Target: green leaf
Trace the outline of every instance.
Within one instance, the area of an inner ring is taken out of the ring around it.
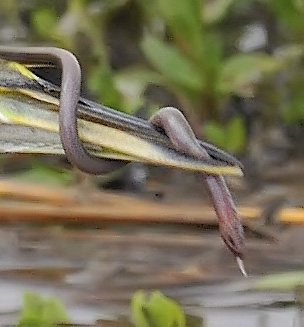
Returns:
[[[185,327],[185,316],[182,309],[176,302],[169,298],[168,298],[158,291],[154,291],[148,298],[143,291],[137,291],[134,295],[131,302],[132,316],[134,323],[136,327]]]
[[[205,89],[213,96],[217,95],[217,82],[221,67],[223,59],[223,47],[221,38],[217,35],[213,33],[206,33],[204,41],[204,46],[201,53],[200,66],[204,76],[204,80],[208,81],[208,83],[205,83]]]
[[[204,126],[204,131],[203,129],[204,134],[206,137],[206,139],[213,143],[217,146],[223,149],[225,148],[226,144],[226,139],[225,131],[224,127],[219,125],[219,124],[212,122],[206,122],[206,124]]]
[[[152,321],[154,326],[163,327],[185,327],[185,316],[180,306],[176,302],[171,299],[166,297],[158,291],[154,291],[151,295],[148,304],[147,310]]]
[[[286,64],[290,63],[291,64],[295,64],[295,62],[301,60],[303,56],[304,52],[304,46],[300,44],[289,44],[285,45],[276,49],[276,54],[279,59],[284,63]]]
[[[21,316],[16,326],[25,327],[54,327],[61,323],[68,323],[69,319],[65,309],[62,303],[58,299],[54,298],[44,299],[40,295],[33,293],[28,292],[24,294],[23,300],[23,304],[21,312]]]
[[[292,291],[296,289],[296,288],[300,286],[304,286],[304,272],[300,271],[301,272],[290,272],[277,274],[273,274],[262,277],[258,279],[253,288],[259,290],[285,290]]]
[[[150,36],[148,36],[143,40],[142,44],[142,48],[145,55],[149,61],[159,72],[163,74],[166,79],[180,86],[185,87],[192,90],[198,91],[203,88],[203,79],[196,67],[192,64],[190,60],[186,57],[175,47],[165,43],[158,39]]]
[[[135,327],[148,327],[150,326],[146,316],[145,315],[143,309],[145,305],[146,300],[146,296],[142,290],[139,290],[134,294],[131,300],[131,305],[132,319],[135,325]]]
[[[218,83],[218,87],[221,93],[226,94],[236,94],[240,96],[247,97],[253,96],[255,84],[268,74],[272,74],[278,71],[282,66],[281,61],[275,58],[265,54],[239,54],[230,58],[225,61],[221,70]]]
[[[44,321],[49,322],[52,324],[56,324],[59,322],[68,322],[69,320],[66,310],[64,306],[58,299],[54,298],[49,298],[44,300],[43,317]]]
[[[200,48],[202,44],[203,39],[202,32],[202,27],[201,12],[202,8],[201,4],[201,0],[193,0],[189,1],[181,0],[157,0],[158,9],[161,16],[164,18],[165,22],[169,27],[172,33],[176,39],[183,43],[183,46],[193,51]]]
[[[225,150],[229,152],[234,154],[242,152],[245,146],[246,140],[246,130],[245,125],[243,119],[239,117],[234,117],[236,118],[231,119],[229,123],[226,127],[225,133],[226,135],[226,141],[227,139]]]
[[[236,154],[241,153],[244,149],[246,142],[246,130],[244,122],[241,117],[233,117],[225,126],[212,122],[208,122],[204,127],[204,133],[206,137],[210,142],[227,151],[231,153]]]
[[[122,97],[123,106],[125,111],[131,114],[133,114],[138,108],[144,104],[144,93],[146,89],[149,84],[161,84],[162,80],[161,76],[157,73],[151,70],[141,67],[133,67],[121,70],[114,75],[114,81],[116,89],[119,91]]]
[[[73,180],[72,172],[61,169],[47,165],[37,161],[33,161],[31,164],[31,169],[17,173],[14,175],[16,179],[24,181],[28,181],[46,184],[51,185],[69,185]]]
[[[296,91],[295,89],[293,93],[292,91],[291,97],[289,102],[285,104],[283,104],[282,116],[285,121],[290,124],[303,122],[304,120],[304,95],[302,91],[303,90],[298,90],[298,92],[294,92]]]
[[[31,16],[31,23],[34,29],[37,33],[38,34],[43,37],[52,37],[54,32],[55,27],[58,21],[56,14],[52,9],[48,8],[42,8],[33,12]]]
[[[123,103],[122,100],[121,95],[116,88],[114,79],[114,75],[110,67],[106,64],[101,64],[95,68],[90,72],[87,82],[89,88],[94,94],[98,96],[99,101],[105,105],[119,110],[124,111]]]
[[[128,1],[129,0],[114,0],[116,1],[110,0],[103,0],[101,4],[96,12],[96,14],[101,14],[105,16],[105,17],[109,16],[112,12],[114,12],[124,6],[125,6]]]
[[[39,317],[42,311],[42,306],[43,308],[42,302],[40,296],[34,293],[25,293],[23,297],[23,305],[21,313],[21,319],[24,320],[39,319]]]
[[[304,25],[303,12],[303,2],[300,0],[279,0],[281,1],[273,0],[269,1],[269,0],[265,1],[267,5],[271,5],[271,7],[275,14],[276,19],[281,23],[286,24],[286,26],[290,28],[294,31],[302,33]]]
[[[300,11],[302,14],[304,11],[304,4],[303,0],[292,0],[292,2],[296,10]]]
[[[210,24],[218,22],[221,19],[225,16],[230,8],[234,1],[235,0],[205,0],[204,3],[203,8],[203,12],[204,22]]]

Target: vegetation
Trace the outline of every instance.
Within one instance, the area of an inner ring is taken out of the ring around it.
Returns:
[[[16,326],[25,327],[38,327],[42,326],[47,327],[52,327],[58,324],[63,323],[68,323],[69,321],[68,316],[65,309],[63,305],[59,299],[55,298],[44,298],[37,294],[28,292],[24,294],[23,300],[23,304],[19,321]]]
[[[185,315],[182,309],[176,302],[171,299],[164,296],[161,292],[157,291],[152,292],[149,296],[142,291],[137,291],[134,295],[132,299],[131,305],[132,317],[135,327],[185,327],[186,321]]]
[[[303,27],[304,8],[300,1],[250,0],[245,1],[227,0],[202,1],[164,0],[128,0],[110,1],[106,0],[28,1],[21,6],[15,1],[5,0],[1,5],[8,24],[14,27],[15,33],[23,30],[23,42],[39,44],[51,44],[71,49],[80,59],[83,67],[87,90],[101,102],[122,111],[133,113],[144,107],[148,115],[159,106],[172,104],[182,109],[198,133],[234,154],[243,153],[252,136],[250,128],[253,116],[262,127],[278,123],[283,128],[290,126],[301,126],[304,119],[302,83]]]
[[[131,313],[133,322],[135,327],[185,327],[185,315],[181,307],[176,302],[157,291],[152,292],[149,296],[142,291],[137,291],[134,295],[131,302]],[[21,312],[21,316],[17,325],[21,327],[32,327],[39,326],[52,327],[61,324],[70,322],[66,310],[61,302],[56,298],[44,298],[35,293],[24,293],[23,304]]]

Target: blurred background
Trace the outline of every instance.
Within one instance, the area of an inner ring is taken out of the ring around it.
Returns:
[[[244,179],[227,179],[245,226],[247,245],[245,265],[250,275],[257,277],[268,273],[290,272],[275,284],[259,289],[254,278],[243,282],[233,257],[220,241],[216,219],[198,174],[147,166],[136,162],[109,176],[90,177],[75,171],[63,157],[13,154],[1,156],[0,207],[1,232],[0,250],[0,281],[7,289],[3,296],[9,299],[2,308],[6,324],[14,320],[7,312],[18,312],[24,290],[33,289],[45,294],[56,294],[67,303],[72,321],[107,326],[106,320],[126,312],[125,306],[136,289],[159,289],[178,300],[187,310],[204,319],[188,324],[195,326],[266,326],[301,326],[303,293],[298,289],[304,282],[301,272],[304,266],[303,246],[304,160],[304,95],[303,91],[304,3],[300,0],[149,0],[0,0],[0,45],[29,45],[62,47],[74,53],[80,61],[83,75],[82,92],[86,97],[118,110],[147,119],[162,106],[174,106],[184,113],[198,137],[214,144],[239,158],[244,165]],[[60,71],[52,67],[34,70],[39,76],[59,84]]]

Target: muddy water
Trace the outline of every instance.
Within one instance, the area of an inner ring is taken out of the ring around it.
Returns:
[[[177,229],[138,229],[122,227],[113,229],[65,229],[61,227],[38,227],[9,227],[0,229],[0,326],[14,324],[17,320],[22,301],[22,296],[25,291],[33,291],[46,296],[55,295],[63,300],[73,323],[94,325],[99,319],[114,319],[118,316],[128,314],[129,300],[135,290],[141,288],[149,290],[160,289],[166,294],[176,299],[190,313],[203,318],[202,327],[241,326],[301,326],[302,317],[301,310],[294,304],[295,296],[292,292],[260,292],[251,290],[256,278],[243,279],[240,274],[232,257],[222,245],[217,233],[208,232],[202,238],[202,231],[181,231]],[[273,259],[274,246],[270,245],[263,253],[254,244],[248,251],[246,262],[249,271],[254,275],[278,270],[278,263],[274,268]],[[282,257],[280,263],[284,271],[289,262],[282,262]],[[295,268],[300,269],[302,264],[296,260]],[[271,256],[272,262],[266,263]]]

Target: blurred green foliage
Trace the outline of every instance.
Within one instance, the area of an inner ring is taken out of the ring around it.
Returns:
[[[87,90],[101,102],[117,109],[133,114],[142,107],[146,107],[148,112],[162,105],[176,105],[184,112],[197,133],[233,153],[242,153],[246,148],[248,133],[247,118],[243,111],[231,111],[234,96],[244,101],[255,96],[262,124],[279,123],[283,125],[303,124],[304,118],[302,87],[303,51],[304,6],[300,0],[246,0],[242,1],[230,0],[194,0],[190,1],[178,0],[71,0],[43,1],[33,0],[20,2],[8,0],[1,3],[2,15],[6,15],[8,24],[12,24],[12,19],[26,26],[28,33],[22,41],[38,44],[51,44],[69,49],[79,57],[82,64]],[[255,38],[246,33],[248,27],[259,24],[263,27],[266,40],[262,45],[252,50],[242,49],[241,39]],[[158,90],[162,90],[161,96],[156,95]],[[29,18],[23,22],[24,15]]]
[[[14,177],[19,181],[31,182],[45,184],[43,185],[58,186],[68,185],[72,184],[74,176],[70,170],[65,170],[57,166],[51,165],[41,162],[37,160],[32,160],[30,169],[23,170],[19,172],[14,172]]]
[[[216,143],[220,147],[225,149],[229,152],[233,153],[237,153],[241,151],[245,148],[246,132],[244,124],[240,117],[234,117],[225,125],[221,125],[215,122],[211,122],[205,126],[205,130],[204,131],[208,139],[212,139],[214,143]]]
[[[16,326],[25,327],[53,327],[59,324],[68,323],[69,319],[65,309],[63,305],[58,298],[44,298],[39,295],[35,293],[28,292],[23,295],[23,302],[20,319]]]
[[[133,322],[135,327],[186,327],[186,317],[181,307],[173,300],[165,296],[160,291],[154,291],[149,295],[140,290],[135,292],[131,301],[131,313]],[[51,327],[69,323],[69,319],[65,308],[59,299],[55,298],[43,298],[38,293],[26,292],[23,296],[23,303],[19,320],[16,326],[25,327],[39,327],[37,326]],[[193,317],[190,318],[192,326],[201,326],[202,321]]]
[[[292,271],[290,272],[281,273],[266,275],[261,277],[257,279],[253,286],[253,289],[263,291],[267,290],[288,291],[294,291],[298,288],[304,286],[304,271]]]
[[[138,290],[133,296],[131,303],[132,320],[133,320],[135,327],[185,327],[186,324],[185,319],[185,315],[182,309],[176,302],[169,298],[165,296],[159,291],[155,291],[148,295],[144,291]]]

